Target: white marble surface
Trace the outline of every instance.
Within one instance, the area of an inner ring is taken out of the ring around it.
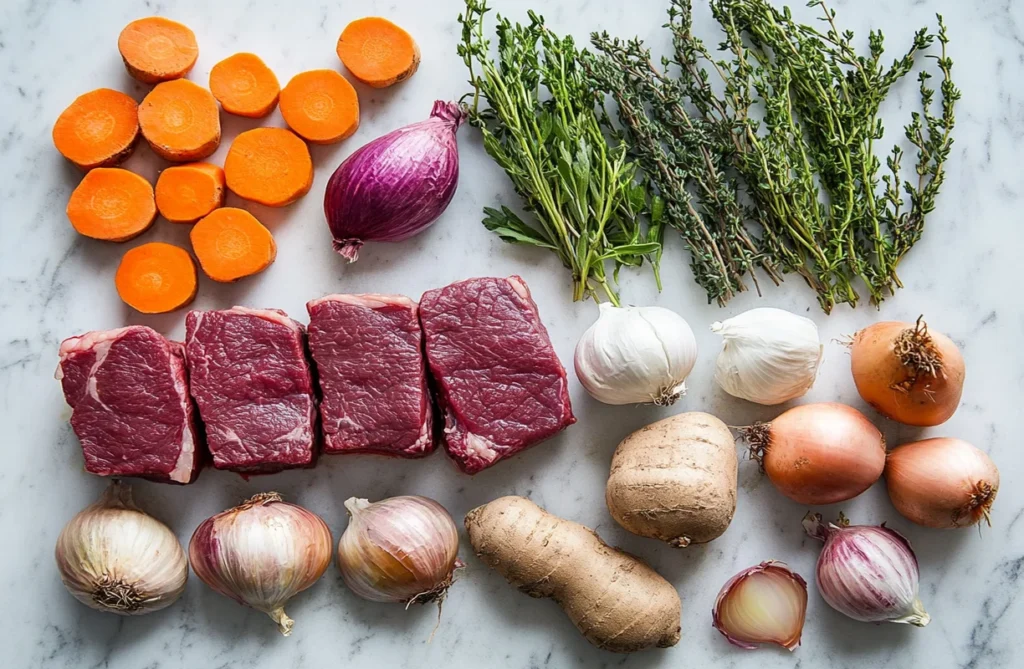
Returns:
[[[360,601],[346,590],[335,569],[288,608],[297,623],[293,637],[284,639],[264,615],[242,608],[191,578],[185,596],[169,610],[129,620],[92,612],[64,593],[53,564],[52,547],[62,525],[101,491],[105,482],[86,473],[54,372],[59,340],[82,331],[144,322],[175,338],[183,334],[183,313],[144,318],[120,304],[111,281],[124,249],[157,238],[186,243],[187,229],[161,221],[141,239],[124,245],[95,242],[75,235],[64,217],[64,204],[80,175],[53,150],[49,133],[55,117],[79,93],[101,86],[117,87],[141,99],[146,89],[127,78],[116,51],[116,36],[126,21],[155,12],[183,21],[195,29],[202,52],[191,78],[205,84],[211,65],[237,50],[257,51],[285,81],[300,70],[339,66],[334,43],[347,21],[370,13],[390,16],[411,30],[423,49],[423,67],[408,83],[382,92],[359,87],[363,122],[356,136],[337,146],[313,148],[317,179],[309,196],[287,209],[271,210],[242,203],[272,228],[279,243],[278,261],[262,276],[225,287],[201,280],[197,309],[245,305],[282,308],[303,320],[305,300],[330,292],[396,292],[418,297],[424,290],[472,275],[519,273],[529,282],[562,361],[569,362],[575,340],[597,314],[593,304],[571,304],[566,274],[547,253],[506,246],[479,225],[482,206],[515,201],[504,175],[487,159],[472,128],[460,131],[463,180],[451,208],[431,231],[401,245],[368,245],[355,266],[347,266],[331,251],[321,209],[322,190],[334,166],[355,148],[390,129],[425,118],[435,98],[455,98],[465,90],[463,66],[455,54],[459,0],[405,0],[317,3],[279,2],[5,0],[0,7],[0,157],[0,399],[4,466],[0,467],[0,635],[4,667],[452,667],[691,666],[868,668],[898,666],[1010,668],[1024,666],[1019,630],[1024,623],[1024,499],[1019,429],[1024,363],[1020,348],[1024,319],[1020,289],[1020,157],[1024,149],[1024,4],[1013,0],[837,1],[842,23],[865,39],[868,26],[882,26],[898,48],[939,9],[949,22],[957,83],[964,91],[946,188],[922,241],[901,267],[907,288],[878,312],[865,308],[822,316],[808,291],[795,280],[763,297],[741,296],[724,309],[708,306],[689,276],[679,243],[673,239],[666,253],[664,293],[656,295],[648,276],[626,276],[622,293],[628,302],[667,305],[689,318],[703,350],[687,396],[675,409],[599,407],[572,380],[572,395],[579,422],[560,437],[472,478],[459,474],[442,454],[411,462],[365,456],[325,457],[317,468],[246,480],[210,469],[188,489],[139,482],[136,498],[186,540],[199,521],[257,491],[273,488],[323,515],[337,536],[346,527],[343,499],[411,493],[435,497],[457,517],[500,494],[526,494],[551,511],[595,527],[606,539],[646,558],[677,586],[684,602],[682,639],[677,647],[621,657],[590,648],[553,603],[525,598],[462,549],[469,567],[451,592],[434,642],[427,643],[436,612]],[[732,573],[766,558],[784,559],[811,580],[818,546],[803,536],[799,522],[806,509],[781,497],[747,460],[741,463],[739,508],[730,530],[715,543],[678,552],[621,531],[609,518],[602,498],[609,458],[620,438],[648,421],[682,410],[707,410],[736,426],[777,413],[733,400],[715,388],[710,374],[717,342],[707,325],[755,305],[774,305],[810,315],[829,343],[820,379],[807,400],[839,400],[860,406],[838,338],[881,317],[911,319],[922,313],[963,347],[968,369],[963,406],[945,427],[920,431],[884,425],[892,443],[922,434],[962,436],[991,453],[1004,475],[991,529],[941,532],[915,527],[895,513],[881,484],[841,508],[857,522],[889,522],[912,539],[922,566],[922,597],[934,620],[927,629],[859,624],[833,612],[812,589],[803,644],[793,655],[780,650],[744,651],[730,646],[710,627],[710,609],[720,586]],[[592,27],[649,37],[664,49],[664,2],[493,0],[506,13],[521,19],[528,5],[544,6],[551,26],[584,37]],[[909,80],[886,108],[890,129],[897,129],[914,99]],[[152,180],[164,165],[142,146],[128,164]],[[222,159],[231,138],[252,122],[224,115],[224,141],[214,160]],[[699,29],[710,37],[712,21],[701,5]]]

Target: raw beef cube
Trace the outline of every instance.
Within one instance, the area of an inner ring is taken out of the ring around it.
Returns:
[[[186,354],[188,361],[191,392],[206,428],[207,443],[216,468],[246,473],[267,473],[295,467],[307,467],[315,464],[317,411],[310,366],[305,354],[305,335],[303,326],[278,310],[263,310],[235,307],[230,310],[189,312],[186,318]]]
[[[165,482],[190,483],[197,477],[202,459],[198,444],[194,409],[188,391],[184,350],[181,344],[170,341],[149,327],[135,325],[114,330],[91,332],[64,340],[59,349],[60,363],[55,376],[61,381],[65,398],[72,409],[71,424],[81,443],[87,471],[104,476],[137,476]]]
[[[424,293],[420,303],[420,315],[425,337],[426,356],[438,393],[438,400],[445,417],[446,450],[463,471],[472,474],[551,436],[575,422],[567,389],[566,373],[552,346],[527,287],[519,276],[506,278],[475,278]]]
[[[322,397],[320,408],[325,453],[368,452],[408,457],[421,457],[433,451],[431,398],[428,390],[426,364],[422,354],[423,340],[416,302],[404,296],[370,295],[330,295],[306,304],[310,316],[309,345],[317,369]]]

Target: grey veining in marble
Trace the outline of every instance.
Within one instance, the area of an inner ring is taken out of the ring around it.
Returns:
[[[1024,385],[1021,210],[1024,125],[1024,3],[1013,0],[836,0],[841,22],[865,42],[869,26],[883,26],[894,53],[939,9],[949,22],[957,84],[964,90],[947,184],[922,241],[900,267],[907,288],[877,312],[867,308],[820,314],[809,292],[794,279],[760,299],[744,294],[724,309],[708,306],[690,277],[677,239],[666,249],[665,291],[657,295],[648,276],[624,276],[622,292],[628,302],[666,305],[684,315],[696,331],[702,352],[685,398],[673,409],[598,406],[571,380],[578,423],[558,438],[472,478],[459,474],[441,453],[419,462],[358,456],[325,457],[316,469],[250,479],[209,470],[189,489],[139,482],[135,497],[187,541],[198,522],[259,490],[274,489],[323,515],[337,537],[345,526],[344,499],[418,493],[436,498],[460,520],[466,511],[501,494],[526,494],[553,512],[589,524],[610,541],[647,559],[678,587],[684,604],[682,640],[677,647],[624,657],[596,651],[583,640],[553,603],[524,597],[462,549],[468,567],[446,601],[439,631],[429,644],[436,611],[362,602],[347,591],[335,569],[288,608],[297,623],[292,638],[281,638],[271,621],[210,591],[193,577],[177,605],[146,617],[126,619],[94,613],[65,594],[53,565],[52,548],[63,523],[97,496],[105,482],[86,473],[54,372],[60,339],[83,331],[144,322],[177,339],[183,334],[183,314],[143,317],[120,304],[111,279],[123,250],[145,241],[170,240],[187,246],[187,229],[161,221],[142,238],[120,246],[77,237],[64,217],[65,202],[80,176],[51,146],[50,131],[57,114],[78,94],[102,85],[122,89],[140,100],[147,89],[127,78],[115,48],[118,31],[132,18],[158,12],[193,27],[202,52],[191,78],[205,85],[212,64],[235,51],[257,51],[283,80],[304,69],[340,66],[333,50],[346,22],[369,13],[389,16],[413,31],[424,56],[419,73],[401,86],[381,91],[359,86],[363,121],[357,135],[339,145],[312,148],[317,175],[310,195],[291,207],[275,210],[241,203],[274,230],[279,259],[264,275],[229,286],[202,280],[195,307],[276,306],[305,321],[304,301],[329,292],[396,292],[418,297],[424,290],[472,275],[519,273],[529,282],[560,357],[569,363],[576,339],[597,315],[593,304],[571,304],[567,275],[550,254],[505,245],[479,225],[482,206],[516,201],[504,175],[486,156],[472,128],[460,130],[463,182],[449,210],[429,232],[399,245],[368,245],[351,267],[331,251],[320,205],[332,168],[359,145],[398,126],[425,118],[435,98],[456,98],[464,92],[466,73],[455,52],[459,0],[365,0],[361,2],[5,0],[0,7],[0,405],[3,463],[0,469],[0,634],[4,668],[326,667],[737,667],[932,668],[998,669],[1024,666],[1020,630],[1024,624],[1024,499],[1019,426]],[[910,537],[921,561],[922,597],[934,620],[926,629],[858,624],[831,610],[812,589],[803,644],[793,655],[781,650],[744,651],[730,646],[710,627],[710,611],[719,587],[738,569],[772,558],[785,560],[811,581],[818,546],[801,532],[802,507],[783,499],[747,460],[741,463],[739,507],[730,531],[710,545],[677,551],[623,532],[609,517],[602,496],[611,452],[622,437],[647,422],[680,410],[706,410],[736,426],[771,417],[778,411],[733,400],[716,388],[711,377],[717,342],[708,324],[756,305],[774,305],[811,316],[828,343],[821,377],[806,400],[840,400],[863,408],[850,378],[846,351],[834,341],[879,318],[911,320],[921,313],[963,347],[968,371],[963,404],[948,425],[923,431],[882,423],[892,444],[926,434],[965,437],[991,454],[1003,472],[992,528],[943,533],[914,526],[894,512],[881,483],[841,508],[856,522],[887,522]],[[665,49],[664,0],[492,0],[504,13],[523,19],[527,6],[543,7],[551,26],[584,39],[591,28],[648,38],[656,49]],[[883,109],[892,137],[916,102],[914,81],[907,79]],[[142,145],[128,165],[153,181],[163,164]],[[213,160],[222,160],[231,138],[253,122],[223,115],[224,142]],[[699,0],[698,29],[714,43],[712,18]]]

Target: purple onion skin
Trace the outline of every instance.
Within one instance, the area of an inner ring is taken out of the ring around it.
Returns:
[[[456,132],[466,118],[456,102],[435,101],[429,119],[396,130],[374,140],[355,151],[335,170],[326,187],[324,207],[335,250],[351,262],[357,261],[359,248],[367,241],[396,242],[406,239],[426,229],[444,212],[456,192],[459,173],[459,161]]]

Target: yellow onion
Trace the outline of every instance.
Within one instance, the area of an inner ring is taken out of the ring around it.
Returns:
[[[731,643],[744,649],[756,649],[760,643],[774,643],[792,651],[799,645],[806,614],[807,600],[807,587],[804,579],[790,569],[784,562],[767,561],[744,570],[730,579],[720,591],[713,612],[713,625]]]
[[[189,558],[196,575],[213,590],[243,604],[268,614],[276,623],[284,636],[290,636],[294,622],[284,611],[285,604],[296,594],[310,587],[323,575],[330,563],[333,540],[329,529],[321,518],[300,506],[284,502],[277,492],[258,493],[242,504],[205,520],[196,530],[189,545]]]
[[[464,566],[458,558],[458,536],[456,527],[449,513],[437,502],[421,496],[399,496],[372,503],[365,499],[351,498],[344,503],[350,514],[350,522],[340,540],[338,548],[338,564],[346,585],[359,596],[372,601],[412,604],[443,600],[452,582],[455,570]]]
[[[188,574],[188,564],[182,547],[175,535],[167,526],[142,511],[132,502],[130,486],[114,480],[97,502],[77,514],[63,529],[58,539],[55,551],[56,562],[64,585],[75,598],[94,609],[124,615],[138,615],[161,609],[170,605],[183,594]]]

